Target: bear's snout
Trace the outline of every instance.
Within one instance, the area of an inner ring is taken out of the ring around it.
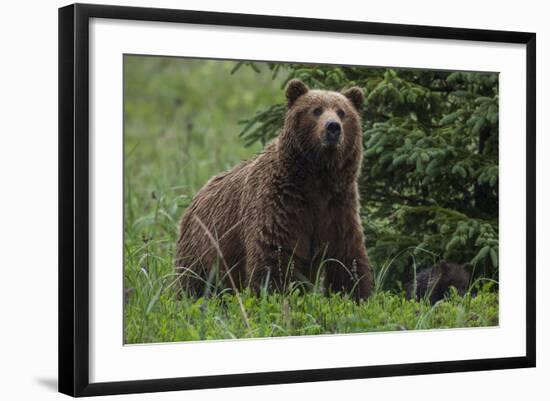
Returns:
[[[325,125],[325,135],[324,142],[329,145],[334,145],[338,143],[341,135],[342,128],[339,122],[333,120],[329,120]]]

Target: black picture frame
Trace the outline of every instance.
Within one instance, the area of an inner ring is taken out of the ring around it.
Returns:
[[[535,367],[536,362],[535,261],[536,228],[535,179],[536,63],[536,37],[534,33],[424,26],[257,15],[98,5],[75,4],[59,8],[59,391],[72,396],[85,396],[243,386],[411,375]],[[89,113],[89,23],[91,18],[150,21],[296,30],[492,42],[526,44],[526,161],[526,242],[526,355],[518,357],[339,368],[255,373],[115,382],[89,383],[89,221]]]

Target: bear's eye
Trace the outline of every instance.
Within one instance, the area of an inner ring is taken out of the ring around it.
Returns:
[[[318,107],[313,110],[313,114],[318,117],[323,113],[323,111],[322,107]]]
[[[343,119],[345,117],[345,113],[342,109],[338,109],[337,113],[340,119]]]

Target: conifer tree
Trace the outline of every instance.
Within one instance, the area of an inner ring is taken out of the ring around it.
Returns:
[[[445,71],[409,69],[326,66],[294,64],[289,65],[244,63],[256,69],[269,68],[274,76],[287,73],[286,79],[299,78],[311,88],[337,90],[355,85],[363,87],[366,101],[363,112],[364,150],[363,168],[360,181],[362,216],[368,254],[379,277],[383,277],[386,288],[398,289],[413,269],[432,264],[441,259],[457,263],[471,263],[475,276],[498,278],[498,73]],[[285,104],[280,102],[261,110],[243,122],[242,136],[248,145],[257,141],[265,143],[276,135],[282,124]]]

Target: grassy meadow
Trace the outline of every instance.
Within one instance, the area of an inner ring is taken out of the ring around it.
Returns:
[[[252,116],[260,108],[285,101],[283,89],[285,74],[281,73],[274,79],[268,69],[241,68],[232,75],[236,62],[136,56],[124,56],[124,168],[125,202],[124,233],[125,341],[130,344],[158,342],[302,335],[441,328],[492,326],[498,325],[498,294],[491,290],[491,282],[475,282],[477,295],[461,297],[455,292],[448,298],[433,305],[426,300],[416,301],[406,299],[403,292],[387,291],[384,280],[391,265],[392,254],[375,267],[376,293],[366,301],[357,303],[344,294],[325,295],[316,285],[313,291],[304,292],[299,285],[291,285],[282,295],[262,291],[258,296],[245,289],[239,296],[221,289],[217,295],[199,299],[176,295],[173,258],[179,220],[193,196],[210,177],[261,151],[261,144],[257,143],[247,147],[239,134],[244,127],[238,122]]]

